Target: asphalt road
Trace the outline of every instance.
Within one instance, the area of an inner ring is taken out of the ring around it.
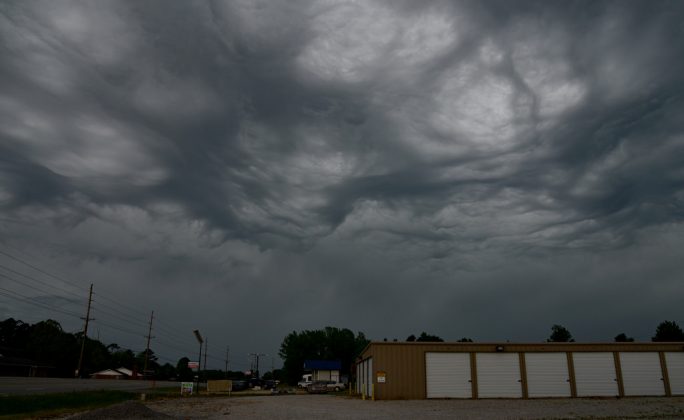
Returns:
[[[129,380],[86,379],[52,378],[15,377],[0,377],[0,395],[18,395],[41,394],[77,391],[108,390],[142,391],[154,388],[159,388],[178,387],[180,391],[180,382],[156,381]]]

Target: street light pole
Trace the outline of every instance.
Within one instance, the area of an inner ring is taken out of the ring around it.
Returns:
[[[259,358],[262,356],[266,356],[266,354],[260,353],[250,353],[250,354],[254,359],[256,363],[255,369],[256,373],[256,379],[259,379]]]
[[[201,365],[202,349],[203,341],[204,341],[199,331],[200,330],[194,330],[193,332],[200,346],[199,351],[198,363],[197,382],[197,393],[199,394],[200,381]]]

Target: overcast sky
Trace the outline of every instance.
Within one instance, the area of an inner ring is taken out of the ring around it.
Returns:
[[[248,368],[247,353],[273,354],[290,331],[335,326],[363,332],[372,339],[400,339],[425,331],[453,341],[465,336],[481,341],[544,341],[555,323],[565,325],[578,341],[611,341],[619,332],[648,341],[661,320],[683,321],[684,259],[684,1],[581,1],[577,2],[469,1],[107,1],[55,1],[5,1],[0,4],[0,289],[0,316],[33,322],[50,317],[59,320],[69,332],[81,327],[88,285],[94,283],[95,299],[90,335],[137,350],[143,349],[150,310],[155,310],[152,349],[171,362],[197,351],[191,329],[198,328],[209,340],[210,365],[221,369],[228,345],[232,368]]]

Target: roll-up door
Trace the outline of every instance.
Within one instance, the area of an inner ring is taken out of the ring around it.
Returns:
[[[470,353],[436,353],[426,352],[426,374],[427,398],[472,398],[472,385],[471,380],[470,357]]]
[[[684,353],[678,352],[664,352],[670,386],[672,395],[684,395]]]
[[[522,387],[520,375],[519,357],[518,353],[476,353],[477,369],[478,395],[481,398],[522,398]]]
[[[657,352],[621,352],[619,355],[623,382],[624,392],[626,396],[660,396],[665,395],[664,383],[659,355]]]
[[[527,376],[528,395],[530,398],[541,397],[571,397],[571,390],[567,359],[566,353],[525,353],[525,361]]]
[[[608,352],[590,352],[586,353],[574,352],[573,358],[577,391],[577,395],[581,397],[586,396],[615,396],[619,395],[618,385],[616,375],[614,358],[612,353]]]

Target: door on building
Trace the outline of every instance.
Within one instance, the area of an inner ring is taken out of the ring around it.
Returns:
[[[464,353],[427,352],[425,356],[426,360],[426,382],[427,398],[472,398],[472,390],[470,360],[470,353]]]
[[[602,396],[618,396],[619,393],[613,353],[607,352],[576,352],[572,354],[574,367],[577,390],[577,395],[581,397]]]
[[[626,396],[661,396],[665,395],[664,381],[658,352],[622,352],[619,353],[624,392]]]
[[[566,353],[525,353],[525,360],[527,379],[528,395],[530,398],[553,397],[571,397],[571,387]]]
[[[522,383],[520,373],[519,353],[477,353],[476,356],[478,395],[479,398],[522,398]]]

